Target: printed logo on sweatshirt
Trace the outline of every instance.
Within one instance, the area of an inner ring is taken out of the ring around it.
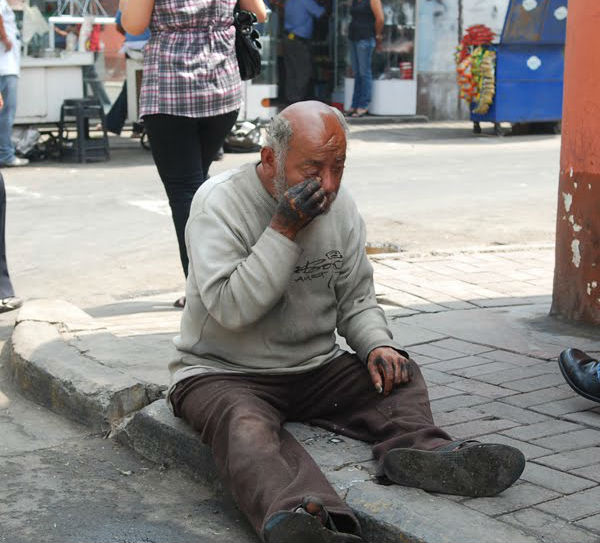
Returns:
[[[326,253],[324,258],[319,258],[311,260],[307,259],[303,265],[298,265],[294,271],[294,281],[297,282],[311,281],[324,278],[328,280],[328,287],[332,286],[334,278],[340,274],[343,266],[343,256],[341,252],[337,250],[333,250]]]

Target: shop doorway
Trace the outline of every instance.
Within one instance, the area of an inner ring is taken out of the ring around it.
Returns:
[[[384,26],[382,48],[374,53],[372,65],[373,75],[373,99],[369,112],[376,115],[414,115],[416,111],[416,80],[415,57],[417,0],[382,0],[384,15]],[[327,14],[315,22],[313,38],[310,42],[312,57],[312,78],[307,99],[316,99],[343,109],[348,109],[352,97],[353,83],[348,36],[348,30],[351,19],[350,12],[352,0],[322,0],[322,4],[327,10]],[[276,85],[276,98],[272,101],[280,109],[285,106],[285,71],[282,46],[284,35],[283,23],[284,19],[285,0],[271,5],[273,11],[269,24],[265,27],[262,39],[269,58],[263,58],[263,63],[268,64],[269,82]]]

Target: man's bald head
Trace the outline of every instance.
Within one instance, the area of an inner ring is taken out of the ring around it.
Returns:
[[[294,133],[302,139],[305,137],[317,136],[335,121],[339,124],[345,137],[348,132],[348,126],[342,113],[337,109],[318,101],[305,101],[295,103],[287,107],[274,117],[267,128],[266,146],[273,149],[279,163],[282,164],[290,147]]]
[[[328,123],[335,120],[339,123],[345,135],[348,129],[345,119],[342,113],[337,109],[318,101],[305,101],[295,103],[285,108],[279,115],[288,121],[292,128],[292,133],[297,132],[311,132],[317,130],[323,130]]]

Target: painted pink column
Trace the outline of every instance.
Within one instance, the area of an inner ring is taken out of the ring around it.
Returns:
[[[556,259],[552,308],[551,313],[573,321],[600,324],[600,0],[570,0],[568,7],[567,35],[565,57],[564,96],[556,242]]]

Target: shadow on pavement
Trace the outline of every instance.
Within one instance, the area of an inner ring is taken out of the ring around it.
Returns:
[[[164,301],[125,301],[84,309],[88,314],[95,318],[102,318],[114,316],[142,314],[146,313],[169,312],[181,312],[181,309],[173,307],[173,302]]]
[[[560,137],[552,133],[543,132],[535,133],[524,131],[516,131],[512,133],[508,127],[504,137],[494,135],[491,129],[483,127],[483,134],[474,134],[470,122],[458,125],[454,123],[444,127],[438,124],[426,125],[414,125],[387,127],[383,126],[354,127],[350,135],[350,139],[368,142],[409,142],[435,144],[447,144],[449,140],[456,140],[456,142],[467,143],[484,140],[500,143],[509,141],[514,142],[532,139],[536,141],[554,139]]]

